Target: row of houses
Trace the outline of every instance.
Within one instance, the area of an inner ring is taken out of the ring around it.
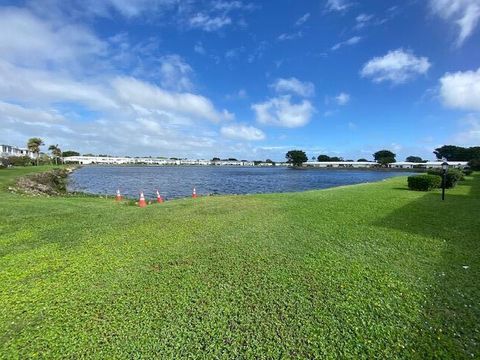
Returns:
[[[76,163],[84,165],[93,164],[124,165],[132,164],[133,165],[137,164],[152,165],[166,165],[170,166],[175,165],[187,165],[208,166],[212,165],[221,166],[255,166],[254,162],[250,161],[235,161],[225,160],[215,161],[200,159],[192,160],[194,159],[171,159],[159,158],[131,157],[110,157],[88,156],[73,156],[64,158],[64,162],[69,163]]]
[[[9,145],[0,145],[0,157],[19,156],[28,156],[33,159],[34,157],[35,159],[35,154],[26,148],[21,148]]]
[[[176,159],[155,158],[147,157],[124,157],[80,156],[65,157],[63,162],[70,163],[75,163],[84,165],[93,164],[125,165],[130,164],[161,165],[169,166],[174,165],[220,166],[290,166],[290,164],[285,162],[278,162],[274,163],[266,162],[257,162],[241,160],[240,161],[232,160]],[[312,161],[304,163],[304,167],[325,168],[374,168],[380,166],[375,162],[350,162],[346,161],[330,162],[319,162]],[[404,162],[396,162],[388,165],[389,168],[404,169],[422,169],[441,168],[442,161],[429,161],[424,163]],[[35,154],[26,148],[21,148],[9,145],[0,145],[0,157],[17,156],[28,156],[35,159]],[[467,162],[457,161],[450,161],[448,166],[460,168],[467,166]]]
[[[252,161],[218,160],[217,161],[200,159],[195,160],[189,159],[175,159],[132,157],[110,157],[88,156],[73,156],[63,159],[68,163],[76,163],[84,165],[93,164],[124,165],[130,164],[161,165],[171,166],[172,165],[186,165],[209,166],[273,166],[274,164],[265,162],[261,163],[256,163]],[[324,168],[375,168],[380,166],[375,162],[356,162],[341,161],[337,162],[305,162],[303,167]],[[442,161],[430,161],[424,163],[402,162],[392,163],[387,167],[397,169],[413,169],[417,168],[422,169],[441,168]],[[461,168],[467,166],[467,162],[451,162],[448,163],[452,167],[456,167]],[[277,162],[274,166],[290,166],[290,164],[283,162]]]
[[[375,168],[380,166],[377,162],[353,162],[341,161],[339,162],[308,162],[303,165],[307,167],[324,168]],[[388,165],[389,168],[400,169],[428,169],[441,168],[443,161],[428,161],[423,163],[405,162],[398,162],[392,163]],[[461,161],[448,161],[449,167],[462,168],[467,166],[467,162]]]

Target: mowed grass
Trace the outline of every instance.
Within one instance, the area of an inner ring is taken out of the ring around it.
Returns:
[[[451,359],[472,358],[480,356],[480,175],[476,174],[448,192],[446,201],[441,202],[439,192],[427,193],[407,191],[405,176],[376,183],[300,193],[245,196],[226,196],[179,200],[149,206],[144,209],[95,197],[35,198],[11,194],[4,189],[14,177],[36,168],[0,170],[0,353],[3,358],[328,358],[440,358]]]

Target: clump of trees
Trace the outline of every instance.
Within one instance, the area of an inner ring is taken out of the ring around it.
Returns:
[[[408,156],[406,159],[407,162],[422,163],[428,162],[426,161],[428,160],[423,160],[421,157],[417,156]]]
[[[468,148],[451,145],[445,145],[435,149],[434,153],[439,160],[444,158],[448,161],[469,161],[475,159],[480,159],[480,146],[470,147]]]
[[[475,158],[477,159],[473,159],[468,162],[468,165],[470,169],[476,171],[480,171],[480,158]]]
[[[70,151],[66,151],[62,152],[61,156],[64,158],[66,157],[79,156],[80,156],[80,153],[79,152],[68,150]]]
[[[384,166],[388,166],[388,164],[397,162],[395,160],[396,154],[389,150],[384,149],[376,152],[373,155],[374,158],[380,165]]]
[[[287,162],[292,164],[293,166],[297,167],[301,167],[303,163],[308,161],[308,158],[305,152],[301,150],[291,150],[287,152],[285,156],[287,160]]]
[[[343,161],[343,158],[341,157],[331,157],[327,155],[322,154],[317,157],[317,161],[320,162],[336,162]]]

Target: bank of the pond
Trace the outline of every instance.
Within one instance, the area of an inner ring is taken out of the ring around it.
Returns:
[[[209,197],[171,201],[142,209],[98,197],[30,197],[9,193],[7,189],[16,177],[41,168],[0,170],[0,358],[118,357],[171,358],[199,357],[288,358],[469,358],[479,356],[480,330],[480,259],[479,249],[480,177],[477,173],[447,193],[446,201],[440,202],[438,191],[427,193],[407,191],[405,176],[370,184],[296,193]]]

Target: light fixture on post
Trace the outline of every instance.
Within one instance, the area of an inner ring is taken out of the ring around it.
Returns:
[[[449,164],[445,161],[441,164],[443,174],[442,179],[442,200],[445,200],[445,193],[446,181]]]

